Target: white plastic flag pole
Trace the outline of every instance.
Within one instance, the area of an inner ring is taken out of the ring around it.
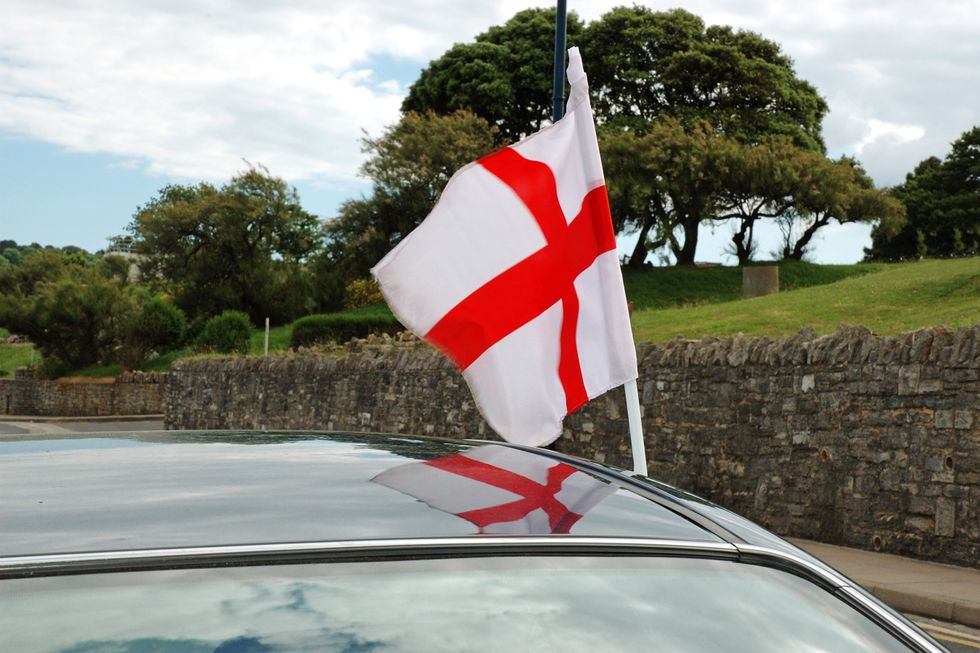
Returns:
[[[640,408],[638,391],[636,378],[626,382],[624,386],[625,390],[633,463],[633,470],[636,474],[648,475],[645,447],[640,416]]]

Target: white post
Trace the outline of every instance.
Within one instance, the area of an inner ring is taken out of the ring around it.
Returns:
[[[269,349],[269,341],[270,321],[268,317],[265,320],[265,326],[264,349],[264,355],[268,357]]]
[[[633,462],[633,469],[635,473],[648,475],[645,447],[640,414],[640,405],[636,378],[627,382],[624,386],[625,391]]]

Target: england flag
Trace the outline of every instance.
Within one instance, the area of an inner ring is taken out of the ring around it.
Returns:
[[[540,132],[464,167],[453,176],[430,215],[372,270],[393,312],[404,325],[445,353],[463,373],[477,404],[490,426],[508,441],[535,446],[551,443],[561,434],[563,417],[598,395],[637,377],[637,364],[586,79],[577,47],[569,51],[568,77],[571,89],[566,116]]]

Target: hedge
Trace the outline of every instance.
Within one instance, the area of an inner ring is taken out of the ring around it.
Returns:
[[[373,333],[382,333],[395,334],[405,329],[394,317],[373,315],[329,314],[317,314],[298,319],[293,324],[291,340],[291,349],[296,349],[330,341],[345,342],[353,338],[364,338]]]
[[[225,354],[234,353],[245,355],[249,353],[251,336],[253,328],[248,315],[239,311],[227,311],[209,319],[196,339],[196,347],[198,351],[221,353]]]

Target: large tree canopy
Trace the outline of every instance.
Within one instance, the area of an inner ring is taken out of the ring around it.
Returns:
[[[469,44],[457,44],[423,70],[419,78],[410,88],[402,107],[405,112],[448,114],[461,109],[471,111],[499,129],[500,139],[509,143],[536,131],[551,118],[552,79],[555,14],[555,9],[529,9],[519,12],[504,25],[492,27]],[[567,38],[571,46],[579,42],[583,27],[576,14],[571,11],[567,17]]]
[[[727,151],[735,144],[732,140],[716,135],[707,123],[702,122],[686,127],[677,119],[666,117],[652,123],[645,133],[611,127],[601,130],[602,153],[607,172],[607,182],[615,224],[619,231],[639,231],[639,239],[629,262],[635,266],[643,264],[649,251],[668,244],[678,263],[693,263],[699,225],[704,218],[715,213],[724,184],[729,157]]]
[[[800,148],[822,151],[821,122],[829,107],[812,85],[796,77],[791,60],[777,44],[753,32],[737,31],[725,26],[706,26],[699,17],[680,9],[658,12],[639,6],[615,8],[584,29],[582,46],[599,121],[621,124],[641,131],[660,116],[673,116],[687,124],[706,120],[714,129],[740,141],[754,143],[784,136]]]
[[[162,280],[178,305],[193,318],[209,317],[227,309],[244,310],[257,322],[267,316],[278,322],[291,320],[313,309],[310,282],[299,264],[320,247],[319,221],[301,208],[296,190],[264,170],[253,168],[237,176],[220,189],[206,182],[195,186],[167,186],[152,200],[138,210],[129,226],[136,239],[132,250],[144,257],[140,267],[146,280]]]
[[[968,256],[980,254],[980,127],[975,127],[960,136],[952,145],[951,151],[944,160],[931,157],[919,163],[903,184],[894,189],[894,196],[905,205],[907,217],[904,223],[898,225],[885,220],[872,231],[872,247],[866,251],[867,258],[875,260],[897,260],[933,256]]]
[[[616,221],[621,229],[641,232],[631,263],[643,263],[649,249],[668,245],[679,264],[694,262],[699,224],[715,219],[724,207],[720,195],[742,193],[744,209],[750,200],[770,211],[776,206],[770,195],[785,195],[784,189],[764,188],[762,196],[747,196],[724,170],[732,166],[744,172],[753,164],[742,146],[767,146],[823,154],[820,129],[828,107],[812,85],[796,77],[791,61],[777,44],[754,33],[707,25],[697,16],[682,10],[656,12],[643,7],[618,7],[583,28],[573,15],[567,41],[582,48],[598,121],[603,128],[601,136]],[[479,37],[472,44],[458,44],[423,71],[402,108],[440,112],[465,106],[499,127],[502,136],[510,141],[535,130],[548,118],[554,10],[527,10]],[[753,169],[756,173],[769,164],[762,162]]]

